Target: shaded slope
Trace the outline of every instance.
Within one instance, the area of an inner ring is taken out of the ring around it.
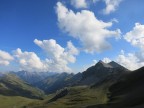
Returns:
[[[117,104],[124,106],[134,106],[142,104],[144,104],[144,92],[143,94],[144,88],[144,68],[141,68],[129,74],[121,81],[115,84],[110,87],[111,96],[110,98],[111,100],[109,101],[114,103],[116,100]]]
[[[28,107],[33,108],[84,108],[89,105],[98,104],[103,104],[107,102],[107,99],[106,94],[107,90],[102,87],[102,86],[98,88],[93,88],[95,89],[90,88],[87,86],[73,86],[75,87],[71,87],[65,88],[61,90],[60,90],[55,94],[53,94],[53,95],[37,104],[32,104],[28,105]]]
[[[101,61],[99,61],[96,65],[89,68],[81,74],[84,74],[82,75],[82,79],[80,84],[85,85],[91,85],[95,84],[100,83],[106,80],[110,80],[108,79],[113,80],[111,79],[115,80],[119,79],[121,76],[122,75],[128,72],[129,72],[129,70],[120,65],[115,62],[105,63]]]
[[[33,87],[27,83],[20,79],[16,76],[12,74],[8,74],[4,75],[4,76],[0,78],[0,94],[8,96],[20,96],[32,98],[40,98],[38,99],[42,98],[43,94],[44,95],[42,91],[38,89]]]
[[[69,80],[75,75],[73,74],[63,73],[61,74],[56,74],[52,76],[50,76],[39,82],[34,84],[35,86],[43,90],[48,94],[56,92],[58,90],[64,88],[62,87],[70,86],[69,83],[70,83]]]
[[[141,68],[126,75],[118,82],[112,85],[109,89],[110,94],[109,95],[109,100],[108,104],[102,105],[89,106],[88,108],[144,108],[144,92],[143,94],[144,88],[144,67],[142,68]]]

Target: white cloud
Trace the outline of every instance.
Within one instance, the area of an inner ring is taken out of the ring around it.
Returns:
[[[74,63],[76,60],[75,56],[78,55],[79,51],[75,48],[71,42],[72,41],[67,42],[67,47],[65,48],[61,47],[60,45],[56,43],[56,41],[52,39],[48,40],[43,40],[43,41],[35,39],[34,42],[37,45],[41,48],[46,52],[47,56],[49,59],[46,60],[46,62],[49,66],[49,70],[51,71],[62,72],[68,72],[72,70],[67,66],[70,63]]]
[[[79,53],[78,49],[73,45],[71,41],[68,41],[67,44],[66,48],[64,48],[58,44],[57,44],[55,40],[52,39],[48,40],[43,40],[43,41],[35,39],[34,42],[37,45],[45,51],[47,55],[47,57],[42,60],[35,52],[22,51],[20,48],[17,48],[17,49],[13,51],[13,55],[11,55],[7,52],[0,50],[0,66],[3,65],[4,65],[8,67],[2,67],[3,70],[10,71],[16,71],[23,70],[31,72],[72,72],[72,69],[68,67],[69,63],[75,63],[76,59],[76,55],[80,54]],[[13,64],[10,65],[9,65],[12,60],[13,60]],[[8,69],[3,69],[6,68]]]
[[[71,10],[68,10],[60,1],[59,3],[58,1],[56,10],[58,18],[59,26],[62,30],[68,33],[69,33],[69,35],[77,39],[81,42],[82,45],[84,50],[87,52],[92,53],[97,52],[101,52],[110,49],[111,47],[110,43],[105,39],[113,37],[118,38],[120,35],[120,30],[114,30],[114,31],[107,29],[111,27],[113,23],[111,22],[103,22],[102,20],[98,20],[94,14],[93,12],[87,10],[83,10],[80,12],[75,13]]]
[[[143,66],[144,66],[144,61],[140,61],[142,60],[134,53],[130,53],[126,54],[125,53],[122,49],[121,54],[119,54],[116,60],[117,62],[130,70],[134,70],[139,68]]]
[[[71,0],[71,4],[76,8],[87,8],[87,4],[86,0]]]
[[[123,50],[122,53],[119,55],[117,61],[118,59],[118,63],[119,62],[128,68],[132,70],[137,69],[143,66],[144,66],[144,25],[143,25],[139,23],[135,23],[135,25],[132,30],[128,32],[124,35],[124,39],[132,45],[132,46],[137,47],[140,49],[138,52],[125,54]]]
[[[0,50],[0,65],[5,65],[6,66],[10,64],[10,60],[11,62],[14,58],[7,52]]]
[[[102,61],[105,63],[107,63],[111,62],[111,59],[110,59],[106,57],[105,58],[104,57]]]
[[[33,72],[34,71],[48,71],[46,66],[34,52],[26,52],[28,51],[22,52],[20,48],[18,48],[18,49],[14,51],[14,57],[16,58],[17,62],[20,66],[21,71],[22,70],[28,71],[32,72],[31,71]]]
[[[101,1],[105,3],[106,6],[105,9],[102,10],[103,14],[109,14],[115,11],[117,10],[115,9],[117,9],[119,5],[123,0],[70,0],[71,2],[71,6],[72,4],[75,8],[79,9],[77,8],[88,8],[90,4],[94,3],[94,4]]]
[[[143,25],[139,23],[135,23],[135,27],[130,31],[125,34],[124,37],[125,40],[133,45],[133,46],[138,47],[142,50],[144,51],[144,25]]]
[[[105,4],[106,4],[106,8],[104,10],[103,8],[103,13],[106,14],[110,14],[110,13],[115,11],[121,2],[123,0],[104,0]]]

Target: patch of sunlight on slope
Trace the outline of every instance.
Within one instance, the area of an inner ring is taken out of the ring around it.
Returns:
[[[107,96],[107,90],[103,87],[91,88],[87,86],[77,86],[73,87],[66,88],[68,89],[68,93],[67,95],[56,100],[57,101],[49,102],[49,100],[54,96],[56,95],[54,94],[50,96],[50,94],[47,99],[40,103],[36,105],[35,104],[31,105],[33,104],[29,105],[33,108],[81,108],[91,105],[100,104],[104,104],[108,101]]]
[[[33,99],[31,99],[23,97],[17,96],[6,96],[0,95],[0,108],[24,108],[24,106],[35,101],[36,102],[39,100]]]

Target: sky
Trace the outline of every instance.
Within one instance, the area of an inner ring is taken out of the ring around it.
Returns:
[[[23,70],[31,72],[75,72],[73,73],[81,72],[98,62],[99,60],[103,60],[106,64],[111,61],[115,61],[120,64],[131,70],[134,70],[144,66],[144,12],[144,0],[0,0],[0,71],[4,72],[9,71],[18,71]]]

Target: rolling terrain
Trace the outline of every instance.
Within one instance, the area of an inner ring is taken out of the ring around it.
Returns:
[[[35,98],[40,99],[42,98],[44,94],[43,91],[37,88],[33,87],[29,84],[25,82],[13,74],[7,74],[3,75],[0,79],[0,94],[6,96],[19,96],[31,98]]]
[[[143,86],[144,80],[144,67],[141,68],[130,73],[122,77],[121,80],[120,80],[116,83],[109,87],[109,97],[108,95],[109,100],[107,104],[103,105],[97,105],[87,107],[89,108],[143,108],[144,106],[144,93],[143,95],[144,88],[144,84]]]
[[[144,108],[144,97],[143,93],[144,89],[144,67],[134,71],[130,71],[122,66],[113,61],[109,63],[105,63],[100,60],[97,64],[89,68],[85,71],[81,73],[73,74],[63,73],[59,74],[55,74],[48,76],[42,80],[37,82],[33,84],[34,87],[27,82],[23,81],[19,77],[12,74],[8,74],[4,75],[0,78],[0,88],[1,92],[0,98],[0,102],[4,102],[0,106],[1,107],[12,108],[8,106],[16,106],[16,108]],[[11,98],[15,100],[10,102]],[[44,90],[45,94],[41,91]],[[39,100],[42,99],[44,100]]]

